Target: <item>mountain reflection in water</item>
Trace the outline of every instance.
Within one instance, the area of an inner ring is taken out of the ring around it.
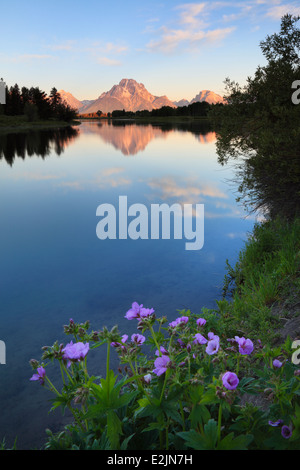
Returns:
[[[210,124],[205,122],[199,124],[199,122],[183,123],[168,123],[160,124],[138,123],[128,120],[103,120],[98,123],[86,121],[77,127],[70,127],[42,130],[35,130],[0,134],[0,160],[5,159],[8,164],[12,166],[16,157],[24,159],[27,157],[38,156],[44,159],[50,155],[53,150],[58,156],[63,153],[66,147],[70,145],[82,133],[99,135],[103,142],[111,145],[116,149],[121,151],[124,156],[136,155],[144,150],[153,139],[166,139],[173,131],[188,132],[194,134],[201,144],[210,143],[216,141],[216,134],[212,130]]]
[[[201,143],[207,143],[214,142],[216,138],[215,132],[212,131],[209,123],[198,124],[192,123],[170,123],[158,124],[138,123],[131,121],[104,121],[99,123],[97,127],[92,127],[93,131],[101,137],[103,141],[112,145],[117,149],[121,151],[124,156],[135,155],[144,150],[151,141],[158,138],[162,139],[166,139],[170,133],[175,131],[190,132],[196,135]]]

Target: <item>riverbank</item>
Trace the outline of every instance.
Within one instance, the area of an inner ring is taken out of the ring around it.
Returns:
[[[29,122],[25,116],[12,116],[0,115],[0,133],[10,132],[14,132],[32,130],[38,130],[49,129],[73,126],[76,125],[80,125],[80,120],[69,121],[71,122],[52,120],[41,120]]]
[[[106,117],[108,116],[102,117],[87,117],[79,116],[78,119],[85,121],[99,121],[120,122],[118,121],[125,122],[135,122],[150,123],[148,124],[155,123],[187,123],[191,122],[206,123],[210,123],[210,119],[206,117],[196,116],[154,116],[144,117],[140,116],[126,117]]]
[[[296,218],[290,222],[279,219],[267,221],[256,225],[244,248],[240,253],[237,263],[233,267],[227,262],[227,274],[224,281],[224,299],[218,302],[218,309],[217,313],[226,330],[239,331],[245,336],[250,336],[272,346],[282,343],[289,337],[293,340],[300,339],[300,218]]]

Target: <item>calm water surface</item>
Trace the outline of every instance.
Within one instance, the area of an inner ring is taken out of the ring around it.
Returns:
[[[121,333],[133,333],[136,325],[123,318],[133,300],[155,309],[158,315],[167,315],[170,320],[177,318],[177,309],[189,308],[195,313],[201,313],[201,307],[214,307],[221,293],[226,258],[233,264],[254,222],[235,202],[235,188],[229,182],[233,176],[232,170],[218,165],[215,149],[216,133],[195,125],[160,126],[128,124],[110,125],[106,122],[84,122],[78,128],[4,135],[0,135],[0,339],[6,343],[6,365],[0,365],[0,440],[4,437],[10,446],[17,436],[17,448],[38,448],[44,441],[46,427],[56,431],[70,419],[58,410],[49,414],[51,395],[38,384],[28,381],[32,374],[29,359],[41,357],[41,347],[57,340],[67,343],[68,338],[63,335],[63,327],[71,317],[78,322],[90,320],[93,330],[118,324]],[[127,195],[128,204],[141,203],[150,208],[151,203],[203,203],[205,208],[204,245],[200,251],[185,251],[185,240],[99,240],[96,235],[96,210],[99,204],[108,203],[118,206],[118,197]],[[98,374],[103,373],[103,357],[99,349],[89,355],[91,370]]]

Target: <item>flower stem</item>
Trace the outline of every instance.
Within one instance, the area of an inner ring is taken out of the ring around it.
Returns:
[[[58,396],[62,396],[61,395],[55,387],[47,376],[45,376],[45,378],[47,381],[50,387],[50,390],[55,392]]]
[[[163,397],[164,392],[166,387],[167,380],[169,373],[168,375],[169,370],[168,369],[165,373],[164,383],[162,389],[160,399],[160,404],[161,404]]]
[[[110,376],[109,372],[110,362],[110,343],[108,340],[107,347],[107,353],[106,370],[106,380],[108,385],[107,388],[107,395],[109,401],[110,389]]]
[[[218,417],[218,424],[217,437],[218,435],[217,443],[221,442],[220,441],[221,435],[221,429],[222,413],[222,405],[220,402],[219,406]]]
[[[154,331],[152,325],[149,325],[149,327],[152,337],[157,348],[160,354],[160,347],[157,341],[157,339]]]
[[[239,373],[239,368],[240,360],[240,356],[239,354],[237,358],[237,362],[236,375],[240,374]]]

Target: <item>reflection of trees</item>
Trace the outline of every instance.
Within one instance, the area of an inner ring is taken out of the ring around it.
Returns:
[[[25,132],[2,134],[0,132],[0,159],[5,159],[10,166],[12,166],[16,156],[25,159],[25,158],[37,155],[44,159],[46,157],[54,150],[57,155],[60,155],[64,150],[67,145],[79,135],[79,130],[72,127],[63,127],[65,128],[60,128],[44,130],[32,130]]]
[[[163,132],[177,131],[190,132],[196,135],[202,135],[213,131],[212,123],[208,120],[199,121],[179,122],[146,122],[140,122],[137,120],[111,120],[113,121],[108,121],[108,125],[111,125],[115,127],[122,127],[130,125],[143,126],[145,127],[150,125],[154,128],[160,129]]]

